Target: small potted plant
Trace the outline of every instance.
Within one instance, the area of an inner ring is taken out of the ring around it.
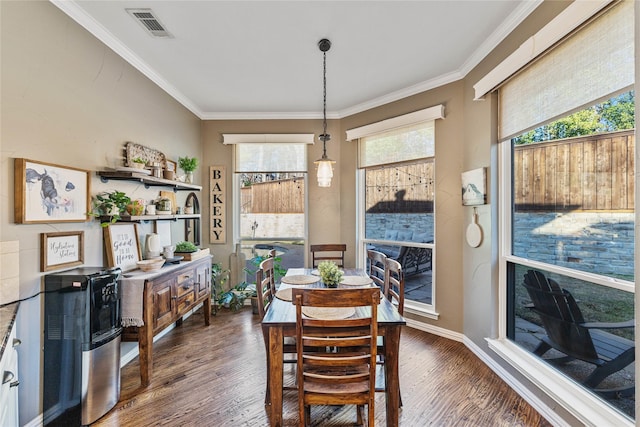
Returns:
[[[343,271],[339,269],[337,265],[333,262],[329,261],[323,261],[318,264],[318,271],[323,282],[327,287],[332,288],[336,288],[342,279],[343,277]]]
[[[121,219],[120,215],[127,211],[127,206],[131,204],[131,198],[124,193],[116,190],[99,193],[93,199],[93,210],[88,214],[97,217],[110,217],[110,221],[100,224],[104,227]]]
[[[194,157],[190,157],[179,157],[178,162],[179,167],[186,173],[186,183],[193,183],[193,173],[198,166],[198,159]]]
[[[144,169],[146,165],[146,160],[140,157],[136,157],[131,160],[131,166],[137,169]]]
[[[134,216],[138,216],[142,215],[145,209],[145,204],[144,200],[140,199],[138,199],[133,201],[126,206],[126,211],[129,215]]]

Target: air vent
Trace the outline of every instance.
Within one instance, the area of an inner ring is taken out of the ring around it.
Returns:
[[[171,38],[173,37],[154,14],[152,10],[148,8],[134,9],[127,8],[126,11],[143,26],[143,27],[152,37],[161,38]]]

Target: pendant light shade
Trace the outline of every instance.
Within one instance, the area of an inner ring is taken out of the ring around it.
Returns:
[[[330,136],[327,132],[326,107],[326,52],[331,48],[331,42],[327,39],[321,39],[318,44],[319,48],[323,53],[323,133],[319,137],[323,144],[323,153],[322,157],[314,162],[317,170],[318,187],[330,187],[333,174],[333,165],[335,162],[327,157],[326,150],[326,142],[330,140]]]

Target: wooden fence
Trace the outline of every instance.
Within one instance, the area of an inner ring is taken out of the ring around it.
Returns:
[[[630,211],[634,210],[635,172],[634,152],[635,140],[633,130],[581,137],[557,141],[516,146],[513,154],[515,211],[535,210],[544,211],[583,210]]]
[[[241,213],[304,213],[305,187],[305,183],[303,178],[292,178],[288,179],[255,183],[250,186],[241,189]]]
[[[365,186],[366,198],[366,213],[428,213],[433,212],[433,205],[435,189],[434,168],[433,158],[428,160],[406,165],[387,165],[381,168],[367,170]]]

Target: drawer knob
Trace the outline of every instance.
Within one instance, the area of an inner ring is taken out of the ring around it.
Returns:
[[[18,386],[20,382],[17,380],[15,381],[14,381],[10,383],[10,387],[16,387]]]

